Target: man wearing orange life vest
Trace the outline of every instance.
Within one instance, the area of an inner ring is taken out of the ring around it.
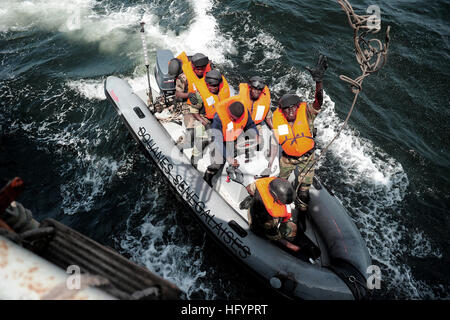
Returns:
[[[252,119],[255,123],[259,130],[261,122],[265,121],[271,129],[272,128],[272,124],[271,120],[272,116],[272,112],[270,109],[271,102],[271,98],[269,88],[265,84],[262,78],[258,76],[252,76],[247,83],[241,83],[239,86],[239,95],[242,97],[244,106],[249,110]]]
[[[182,109],[185,127],[186,127],[186,133],[184,139],[191,147],[194,137],[194,124],[195,120],[192,114],[190,113],[190,109],[193,103],[197,104],[201,101],[201,97],[199,93],[195,93],[194,86],[195,78],[202,79],[206,71],[211,69],[209,58],[201,53],[197,53],[189,58],[184,51],[177,57],[181,64],[182,71],[176,79],[176,86],[175,97],[183,102]],[[188,75],[191,81],[188,80]]]
[[[224,96],[220,97],[220,91],[226,81],[225,79],[217,69],[208,71],[204,77],[208,93],[202,93],[202,97],[210,93],[210,98],[214,96],[214,99],[204,99],[195,105],[191,105],[190,111],[194,118],[197,121],[194,126],[194,143],[191,160],[191,162],[195,167],[199,159],[201,159],[203,155],[203,151],[210,141],[208,134],[208,128],[209,130],[213,118],[216,113],[215,104],[224,100]],[[211,105],[207,105],[209,102],[204,100],[214,101]],[[225,97],[229,98],[229,92]]]
[[[211,126],[211,132],[213,136],[215,149],[213,151],[215,154],[212,164],[208,166],[204,176],[205,181],[211,186],[212,184],[212,177],[224,166],[225,160],[235,168],[239,167],[239,163],[235,158],[235,145],[239,137],[243,134],[251,138],[255,137],[258,138],[258,133],[255,124],[251,118],[249,111],[243,105],[238,96],[233,96],[219,103],[216,107],[217,112],[214,117]]]
[[[249,111],[252,119],[256,125],[259,133],[261,133],[261,124],[264,120],[269,128],[273,129],[272,117],[273,119],[273,114],[270,108],[271,104],[271,97],[269,89],[260,76],[254,76],[249,79],[248,83],[241,83],[239,86],[239,94],[242,99],[244,104]],[[261,175],[270,175],[273,162],[278,152],[278,144],[272,137],[270,140],[270,159],[268,163],[268,168]]]
[[[187,140],[191,146],[194,140],[194,129],[196,120],[204,126],[210,123],[215,113],[214,105],[218,102],[230,96],[229,85],[225,78],[216,70],[212,70],[212,64],[205,55],[198,53],[189,58],[183,51],[177,58],[182,62],[182,69],[183,71],[177,79],[175,96],[179,99],[186,100],[186,104],[183,106],[184,122],[187,129]],[[211,81],[205,81],[210,78],[215,78]],[[218,81],[218,83],[212,83]]]
[[[282,96],[279,102],[279,107],[273,114],[273,127],[275,136],[282,149],[282,155],[280,159],[280,177],[287,179],[293,170],[298,167],[300,173],[298,179],[301,184],[298,191],[295,203],[297,208],[300,210],[299,217],[303,222],[308,207],[309,197],[309,188],[313,181],[314,173],[314,167],[309,170],[309,166],[314,160],[314,151],[315,145],[313,133],[314,133],[313,121],[319,112],[323,102],[323,88],[322,83],[324,74],[327,67],[327,58],[320,54],[316,68],[307,68],[316,84],[315,100],[313,104],[300,101],[300,97],[294,94],[286,94]]]
[[[215,107],[219,102],[229,98],[230,94],[229,87],[227,82],[224,76],[216,69],[207,72],[204,77],[205,87],[207,90],[200,91],[201,101],[192,105],[190,109],[191,113],[197,121],[199,121],[202,125],[206,126],[211,123],[216,113]]]
[[[297,233],[297,226],[292,217],[291,206],[295,197],[295,192],[291,184],[286,180],[282,178],[272,177],[268,177],[259,179],[247,186],[247,191],[252,197],[248,212],[248,218],[251,230],[260,236],[264,236],[271,240],[278,241],[293,251],[297,251],[301,248],[289,242],[293,241]]]

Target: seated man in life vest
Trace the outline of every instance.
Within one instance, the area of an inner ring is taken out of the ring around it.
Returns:
[[[314,130],[313,122],[319,112],[323,102],[323,88],[322,83],[325,71],[327,67],[327,58],[320,54],[317,65],[314,69],[307,68],[316,83],[315,103],[310,103],[302,102],[299,96],[292,94],[284,94],[279,101],[279,107],[273,112],[273,126],[274,134],[278,142],[282,149],[282,155],[280,159],[280,177],[287,179],[293,170],[298,167],[300,173],[298,179],[299,186],[295,202],[296,208],[300,209],[299,218],[305,228],[304,222],[309,200],[309,189],[313,181],[314,173],[314,167],[313,167],[315,143],[313,134]]]
[[[271,101],[271,97],[269,89],[261,77],[257,76],[252,76],[247,83],[241,83],[239,86],[239,94],[242,97],[244,105],[250,113],[252,119],[257,126],[259,132],[261,124],[264,120],[272,130],[272,112],[270,109]]]
[[[194,103],[190,106],[190,112],[196,121],[194,125],[194,147],[191,160],[194,166],[202,156],[204,149],[209,142],[207,132],[216,113],[215,105],[229,97],[229,87],[227,81],[217,69],[208,71],[204,77],[204,81],[206,85],[207,90],[201,90],[201,100],[198,101],[197,96],[190,100]]]
[[[212,151],[214,154],[213,159],[213,163],[209,165],[205,173],[204,178],[207,183],[212,187],[212,178],[223,166],[227,162],[237,169],[240,163],[235,158],[235,145],[239,138],[247,135],[250,139],[259,137],[255,124],[251,118],[249,111],[245,109],[244,105],[239,100],[237,96],[222,101],[216,107],[216,114],[211,125],[211,132],[215,147]]]
[[[211,94],[207,87],[204,76],[208,72],[212,70],[211,62],[208,57],[200,53],[196,53],[192,57],[188,57],[184,51],[177,57],[182,63],[182,73],[177,77],[175,97],[184,101],[183,108],[184,122],[187,129],[186,140],[191,146],[193,142],[195,121],[200,119],[193,115],[202,107],[201,103],[203,102],[206,110],[206,117],[211,120],[215,114],[209,108],[221,98],[222,99],[229,97],[229,89],[227,81],[224,80],[217,95]]]
[[[248,212],[248,217],[251,230],[257,234],[272,240],[277,241],[294,251],[298,251],[300,248],[290,242],[295,239],[297,232],[297,226],[293,218],[291,211],[291,206],[295,197],[295,192],[291,184],[286,180],[282,178],[272,177],[268,177],[258,179],[246,187],[248,192],[252,197]]]
[[[252,76],[247,83],[241,83],[239,86],[239,95],[242,99],[244,105],[250,113],[252,119],[256,124],[259,134],[262,135],[262,126],[263,120],[271,130],[273,128],[272,121],[271,101],[271,97],[269,89],[260,76]],[[270,159],[267,169],[260,174],[262,175],[270,175],[273,162],[278,152],[278,143],[272,138],[268,139],[270,146]]]

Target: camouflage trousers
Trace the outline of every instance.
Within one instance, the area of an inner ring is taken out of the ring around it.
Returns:
[[[312,183],[315,172],[314,166],[306,173],[315,158],[315,154],[311,155],[313,156],[305,155],[299,158],[293,158],[282,155],[280,159],[280,177],[286,179],[289,177],[292,172],[297,166],[299,174],[298,178],[298,182],[301,182],[302,186],[301,187],[305,185],[308,189]]]
[[[185,127],[188,129],[190,129],[194,128],[194,124],[196,120],[190,112],[190,108],[191,106],[185,102],[183,103],[182,104],[182,112],[184,120]]]
[[[296,236],[297,232],[297,225],[294,221],[290,220],[284,222],[279,218],[273,218],[269,219],[264,222],[260,221],[254,216],[252,220],[252,214],[250,208],[248,211],[248,220],[251,228],[255,233],[263,235],[267,238],[271,240],[278,240],[283,238],[289,241],[293,241]]]
[[[209,143],[210,138],[209,137],[204,125],[202,125],[199,121],[195,121],[194,124],[194,141],[193,146],[192,155],[195,160],[193,161],[197,162],[199,158],[202,158],[204,150]]]
[[[200,121],[196,120],[191,112],[191,108],[192,106],[186,103],[182,103],[182,112],[186,129],[186,133],[184,138],[186,147],[193,147],[192,156],[196,159],[195,162],[202,157],[204,148],[206,147],[206,143],[209,139],[204,125]],[[200,116],[204,117],[203,115]]]
[[[298,158],[285,157],[284,153],[280,159],[280,172],[279,177],[287,179],[293,171],[297,168],[299,174],[298,177],[298,183],[301,183],[298,192],[308,192],[310,187],[313,182],[314,175],[315,173],[314,166],[311,168],[310,167],[315,158],[313,153],[311,157],[309,154]],[[300,204],[300,209],[307,210],[307,204],[302,202]],[[297,199],[298,202],[298,196]]]

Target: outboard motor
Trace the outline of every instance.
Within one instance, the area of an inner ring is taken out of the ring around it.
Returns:
[[[156,56],[156,64],[154,74],[155,72],[155,78],[159,88],[165,99],[166,103],[167,103],[169,97],[173,96],[175,93],[175,80],[173,76],[169,74],[168,66],[170,60],[174,58],[173,53],[169,50],[158,50]]]

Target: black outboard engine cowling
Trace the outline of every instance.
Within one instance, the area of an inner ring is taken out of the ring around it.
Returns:
[[[169,75],[168,68],[169,61],[174,58],[173,53],[169,50],[158,50],[156,55],[155,78],[159,88],[161,92],[164,96],[166,98],[175,94],[175,80],[173,76]]]

